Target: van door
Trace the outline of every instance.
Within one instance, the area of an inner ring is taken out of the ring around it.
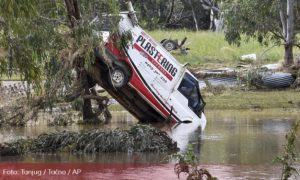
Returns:
[[[169,99],[170,103],[173,107],[175,114],[177,111],[177,115],[183,120],[192,120],[195,114],[200,118],[205,104],[200,94],[198,81],[192,76],[188,73],[186,72],[180,83],[179,82],[177,86],[171,95]]]

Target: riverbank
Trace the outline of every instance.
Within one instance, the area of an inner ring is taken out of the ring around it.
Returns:
[[[231,88],[223,86],[216,86],[212,87],[206,87],[200,91],[201,93],[207,105],[206,104],[205,110],[245,110],[249,109],[253,110],[276,109],[300,111],[300,89],[290,89],[272,90],[268,89],[264,90],[245,90],[241,87],[231,87]],[[0,107],[6,106],[12,103],[21,96],[25,96],[25,90],[17,87],[22,85],[18,82],[14,83],[13,80],[9,86],[13,87],[17,86],[13,91],[9,91],[4,88],[0,89]],[[109,110],[114,111],[121,111],[125,110],[121,105],[114,101],[109,107]]]
[[[250,90],[246,91],[242,90],[223,89],[219,89],[215,96],[211,91],[205,90],[202,91],[203,97],[206,104],[205,110],[248,110],[261,111],[269,109],[279,109],[283,111],[291,111],[300,112],[300,91],[292,89],[280,90]],[[113,104],[108,108],[112,111],[121,111],[126,110],[118,104]]]
[[[252,90],[248,91],[236,90],[225,90],[218,95],[214,95],[208,91],[204,91],[204,99],[207,104],[206,109],[211,110],[235,110],[252,109],[257,110],[272,109],[293,110],[300,111],[300,98],[299,94],[300,94],[299,90],[287,89],[289,90]]]

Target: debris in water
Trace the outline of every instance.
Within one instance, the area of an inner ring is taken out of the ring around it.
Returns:
[[[6,125],[10,126],[19,127],[25,126],[27,121],[32,120],[36,120],[37,116],[38,108],[33,106],[32,107],[27,104],[26,102],[26,98],[22,97],[16,99],[9,104],[2,107],[0,107],[0,126],[4,126]]]
[[[112,152],[173,152],[178,150],[176,142],[172,141],[165,132],[163,132],[149,125],[134,125],[128,130],[117,129],[111,130],[101,130],[97,129],[93,130],[77,132],[69,132],[65,131],[57,133],[43,134],[34,139],[22,139],[9,143],[0,144],[0,156],[5,156],[20,155],[28,153],[51,153],[60,152],[83,153]]]
[[[243,61],[248,61],[246,60],[251,61],[256,61],[257,59],[257,57],[255,53],[250,54],[242,55],[240,59]]]
[[[63,113],[59,114],[56,116],[54,116],[53,121],[49,122],[48,123],[49,126],[63,126],[72,125],[70,124],[74,123],[73,117],[74,119],[74,114],[73,112],[69,112],[67,113]]]

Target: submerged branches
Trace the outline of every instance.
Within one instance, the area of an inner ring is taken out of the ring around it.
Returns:
[[[193,146],[190,144],[187,151],[184,153],[177,153],[170,156],[172,158],[174,158],[178,160],[179,162],[175,164],[174,169],[175,174],[180,178],[180,174],[182,173],[186,173],[188,176],[187,175],[187,180],[218,180],[218,178],[212,176],[211,173],[207,170],[203,168],[199,168],[201,167],[198,165],[197,166],[198,160],[193,151]]]
[[[38,99],[34,104],[32,99],[30,104],[26,99],[27,98],[22,97],[16,99],[15,102],[7,106],[3,107],[0,108],[0,115],[1,113],[0,120],[0,126],[6,126],[21,127],[25,126],[28,121],[36,121],[38,116],[37,115],[40,108],[39,105],[41,104],[37,103]]]
[[[0,156],[19,155],[30,153],[50,153],[61,152],[84,153],[111,152],[172,152],[177,151],[177,144],[169,138],[166,133],[148,125],[136,125],[127,130],[116,129],[114,130],[93,130],[77,132],[68,132],[64,131],[59,133],[43,134],[34,139],[23,139],[10,143],[0,144]]]

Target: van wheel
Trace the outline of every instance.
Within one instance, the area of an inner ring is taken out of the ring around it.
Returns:
[[[110,74],[111,74],[111,82],[113,86],[113,87],[118,88],[120,88],[127,84],[128,80],[128,78],[125,72],[122,68],[118,67],[117,67],[113,69]]]

